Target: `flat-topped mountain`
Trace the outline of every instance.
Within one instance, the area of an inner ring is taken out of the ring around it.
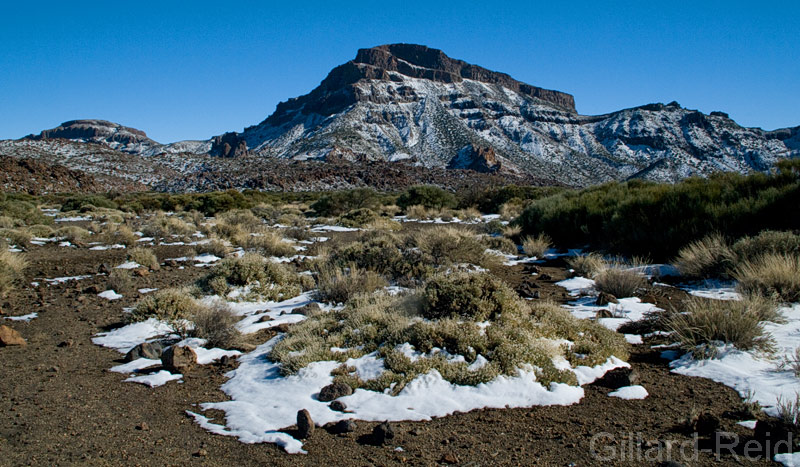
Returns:
[[[203,170],[203,179],[210,180],[217,169],[223,179],[230,169],[241,175],[261,161],[311,161],[359,164],[405,161],[405,165],[431,169],[466,170],[580,186],[632,178],[672,181],[695,175],[703,176],[719,171],[764,171],[781,158],[800,157],[800,127],[770,131],[742,127],[721,112],[704,113],[682,107],[676,103],[646,105],[597,116],[579,115],[572,95],[527,84],[504,74],[448,57],[440,50],[413,44],[393,44],[358,50],[355,58],[337,67],[310,93],[278,104],[275,112],[257,125],[200,141],[185,141],[163,145],[151,140],[141,131],[100,120],[76,120],[28,139],[64,138],[79,143],[95,143],[130,154],[146,156],[148,163],[161,164],[197,178],[192,170]]]

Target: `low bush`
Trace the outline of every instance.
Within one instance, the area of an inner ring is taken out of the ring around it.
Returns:
[[[347,227],[356,228],[362,227],[378,219],[379,215],[372,210],[367,208],[362,208],[360,209],[352,210],[340,216],[337,220],[337,224]]]
[[[588,253],[588,254],[569,257],[566,261],[570,268],[574,270],[576,275],[588,278],[592,278],[602,271],[606,269],[608,265],[602,256],[597,253]]]
[[[444,208],[453,208],[457,205],[453,194],[438,187],[426,185],[422,185],[409,188],[398,197],[397,205],[404,210],[411,206],[420,205],[426,208],[440,210]]]
[[[620,298],[633,296],[638,291],[648,286],[648,282],[645,276],[638,272],[628,269],[623,269],[620,267],[610,267],[599,272],[594,278],[596,290],[610,294]]]
[[[460,264],[464,263],[478,265],[489,265],[495,256],[486,254],[484,245],[471,232],[453,227],[438,226],[417,232],[413,237],[413,243],[419,249],[421,253],[431,258],[435,266],[448,266],[452,264]]]
[[[152,250],[142,247],[137,247],[129,250],[127,256],[129,261],[133,261],[146,268],[152,270],[159,270],[159,262],[155,254]]]
[[[219,262],[201,282],[203,288],[224,297],[229,295],[233,287],[241,287],[246,288],[244,293],[238,295],[233,298],[246,299],[284,300],[301,294],[302,288],[299,277],[282,264],[275,263],[262,256],[255,253],[248,253],[241,257],[228,257]]]
[[[781,316],[772,302],[759,297],[750,297],[740,301],[724,301],[693,298],[686,302],[684,312],[671,314],[667,320],[667,328],[674,333],[683,349],[693,353],[698,358],[714,357],[717,345],[730,344],[741,350],[754,350],[769,352],[774,351],[774,341],[764,330],[764,321],[782,321]]]
[[[420,220],[424,220],[429,219],[435,217],[433,210],[427,208],[421,205],[412,205],[405,208],[404,212],[405,216],[409,219]]]
[[[18,228],[16,229],[0,229],[0,237],[7,239],[10,244],[21,248],[25,248],[29,243],[33,237],[30,232],[23,228]]]
[[[272,230],[264,228],[260,228],[252,233],[243,232],[236,235],[231,240],[233,244],[254,252],[264,256],[274,256],[278,257],[291,256],[295,254],[295,250],[291,243],[283,241],[282,236]]]
[[[5,217],[13,220],[14,226],[42,224],[51,225],[54,223],[53,218],[45,215],[32,201],[28,201],[21,199],[12,199],[8,198],[0,202],[0,212]]]
[[[76,242],[80,242],[85,240],[92,234],[88,230],[77,226],[64,226],[54,231],[54,235],[65,240],[73,243]]]
[[[98,240],[110,245],[119,244],[125,245],[127,247],[131,247],[136,245],[140,237],[135,234],[129,226],[125,225],[105,224],[95,231]]]
[[[190,322],[205,306],[192,297],[189,289],[183,288],[166,288],[149,294],[137,303],[131,312],[125,316],[129,322],[138,322],[153,318],[166,322],[177,332],[182,335],[186,335],[191,327]]]
[[[552,245],[552,240],[546,234],[540,234],[534,237],[529,236],[522,239],[522,247],[526,255],[539,258],[543,257],[545,253]]]
[[[222,241],[216,238],[212,238],[206,242],[198,243],[195,247],[196,254],[210,254],[222,258],[232,251],[231,247]]]
[[[537,380],[546,387],[553,382],[577,384],[577,378],[572,371],[554,363],[568,361],[572,365],[595,365],[605,362],[612,354],[623,359],[627,358],[627,345],[622,336],[588,320],[578,320],[556,305],[541,303],[530,305],[518,297],[511,296],[498,305],[502,308],[487,322],[461,317],[446,317],[424,320],[425,300],[420,297],[421,291],[393,297],[386,294],[361,295],[351,299],[343,310],[315,314],[291,327],[285,337],[272,350],[270,358],[280,363],[283,374],[293,374],[315,361],[338,361],[343,363],[349,358],[357,358],[375,351],[383,358],[385,371],[376,379],[364,381],[349,367],[343,365],[333,372],[334,380],[359,388],[397,393],[411,380],[432,370],[438,371],[444,379],[455,384],[473,385],[490,381],[499,375],[515,375],[520,368],[536,367]],[[572,346],[562,345],[563,340],[571,340]],[[414,358],[409,358],[409,352],[414,352]]]
[[[681,274],[687,277],[698,278],[727,277],[736,260],[736,256],[725,238],[719,234],[713,234],[691,243],[679,251],[678,256],[673,262]]]
[[[421,312],[422,316],[429,319],[460,318],[482,321],[495,318],[498,313],[517,305],[518,299],[515,292],[502,282],[487,273],[456,272],[451,274],[440,274],[433,277],[429,280],[424,289],[424,304]]]
[[[739,262],[748,261],[752,261],[761,255],[769,253],[781,255],[791,255],[800,256],[800,235],[791,232],[781,231],[764,231],[753,237],[747,236],[743,237],[736,241],[731,247]]]
[[[508,238],[485,235],[480,237],[480,241],[489,249],[499,251],[505,254],[511,255],[515,255],[519,252],[516,244]]]
[[[10,252],[3,249],[0,253],[0,296],[5,296],[22,280],[24,271],[27,266],[27,261],[24,255],[20,253]]]
[[[107,290],[113,290],[118,293],[127,294],[133,290],[133,280],[129,271],[124,269],[118,269],[114,268],[108,276],[107,285]]]
[[[192,320],[194,324],[192,335],[206,340],[206,347],[211,348],[222,348],[226,349],[237,346],[241,341],[242,335],[236,325],[239,320],[233,313],[228,305],[221,301],[216,301],[211,306],[201,309],[193,316]]]
[[[54,232],[53,228],[47,225],[39,224],[27,226],[25,229],[32,237],[45,238],[52,236]]]
[[[321,301],[336,303],[345,303],[352,297],[358,294],[370,293],[375,291],[388,285],[385,279],[380,275],[370,270],[359,269],[355,264],[351,264],[348,268],[344,269],[336,267],[327,267],[322,269],[317,275],[317,287],[316,298]]]
[[[498,213],[501,219],[508,221],[513,220],[521,215],[523,210],[523,207],[521,203],[517,201],[510,201],[501,205]]]
[[[732,276],[738,281],[737,289],[744,294],[758,294],[768,297],[775,297],[786,302],[795,302],[800,301],[800,256],[796,255],[778,254],[770,253],[757,257],[751,261],[745,261],[736,268]]]
[[[156,239],[167,239],[173,236],[184,237],[188,236],[195,232],[196,228],[185,221],[175,216],[168,216],[163,214],[159,214],[150,219],[142,226],[141,231],[146,237],[152,237]]]
[[[309,206],[315,212],[317,216],[328,217],[338,216],[351,211],[363,209],[375,210],[381,203],[380,197],[374,190],[367,188],[360,188],[356,189],[327,193],[321,196],[317,201]]]

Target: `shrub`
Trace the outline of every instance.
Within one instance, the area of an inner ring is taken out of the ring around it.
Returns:
[[[107,284],[107,289],[116,291],[117,293],[126,294],[133,290],[133,281],[130,273],[128,270],[120,269],[113,269],[108,277]]]
[[[737,289],[744,294],[758,294],[769,297],[775,296],[786,302],[793,302],[800,301],[800,256],[796,255],[774,254],[770,253],[756,258],[752,261],[745,261],[736,268],[733,275],[738,282]]]
[[[295,254],[295,250],[291,244],[284,241],[280,235],[271,230],[261,228],[255,233],[239,233],[232,238],[233,243],[245,249],[253,251],[264,256],[275,256],[280,257],[287,256],[291,256]]]
[[[571,257],[566,260],[570,268],[574,270],[576,275],[584,277],[591,278],[608,267],[601,254],[594,253],[589,253],[584,255],[579,255]]]
[[[639,290],[648,286],[647,279],[641,274],[632,270],[615,267],[611,267],[600,272],[594,278],[595,284],[595,288],[599,291],[611,294],[617,297],[631,297]]]
[[[23,277],[23,273],[27,265],[26,257],[21,254],[10,252],[3,249],[0,253],[0,296],[6,296]]]
[[[230,348],[236,346],[241,340],[242,335],[236,325],[239,320],[233,313],[228,305],[221,301],[216,301],[210,307],[200,309],[193,318],[194,326],[192,333],[195,336],[206,340],[206,346],[210,348]]]
[[[23,228],[17,229],[0,229],[0,237],[4,238],[8,240],[10,244],[15,245],[21,248],[25,248],[31,240],[33,236],[28,231]]]
[[[170,288],[159,290],[148,295],[137,303],[133,310],[126,316],[129,322],[145,321],[150,318],[156,318],[169,324],[178,333],[185,334],[189,327],[188,322],[205,307],[191,296],[188,289],[182,288]]]
[[[52,218],[44,215],[41,211],[34,203],[20,199],[7,199],[0,202],[0,212],[5,217],[13,219],[16,226],[23,225],[46,224],[53,224],[54,222]]]
[[[98,239],[108,244],[121,244],[130,247],[136,245],[139,238],[127,225],[104,224],[97,233],[98,233]]]
[[[87,207],[96,208],[106,208],[115,209],[118,207],[116,203],[100,195],[78,195],[67,198],[62,204],[61,209],[62,212],[77,211]]]
[[[756,350],[769,352],[775,349],[772,337],[765,333],[763,320],[780,320],[780,316],[775,309],[774,304],[759,298],[751,298],[738,301],[724,301],[693,298],[686,302],[684,313],[674,313],[667,320],[667,326],[676,336],[682,348],[693,353],[698,358],[713,357],[715,346],[722,344],[730,344],[741,350]]]
[[[787,425],[795,427],[800,426],[800,393],[796,393],[794,399],[790,398],[783,398],[782,396],[778,396],[776,407],[778,414],[778,418]]]
[[[515,293],[505,284],[488,273],[478,273],[459,272],[451,274],[443,274],[437,275],[430,279],[424,289],[424,305],[422,309],[422,315],[429,319],[454,318],[460,317],[478,321],[483,321],[493,318],[504,309],[514,304]]]
[[[46,238],[51,236],[54,232],[53,228],[47,225],[37,224],[36,225],[32,225],[25,228],[25,229],[31,236],[41,238]]]
[[[158,214],[141,227],[141,231],[145,236],[160,239],[168,238],[172,236],[188,236],[195,232],[196,228],[179,218],[174,216],[167,216],[163,214]]]
[[[408,188],[398,199],[396,204],[404,210],[411,206],[420,205],[429,209],[453,208],[456,204],[454,195],[438,187],[423,185]]]
[[[753,237],[746,236],[736,241],[732,247],[733,252],[739,262],[753,260],[757,257],[766,253],[793,255],[800,256],[800,235],[791,232],[771,231],[764,231]]]
[[[155,254],[151,250],[141,247],[136,247],[128,251],[128,260],[135,262],[144,267],[151,270],[159,270],[159,262]]]
[[[328,253],[328,260],[330,264],[341,268],[345,268],[354,263],[358,268],[374,271],[378,273],[404,282],[424,279],[432,273],[434,267],[433,260],[417,249],[408,247],[409,240],[393,233],[377,231],[366,231],[358,236],[356,240],[348,244],[339,246]]]
[[[417,232],[412,240],[421,253],[431,258],[435,266],[447,266],[453,264],[467,263],[477,265],[486,265],[491,261],[489,255],[486,255],[484,246],[472,233],[452,227],[437,226]]]
[[[338,216],[349,211],[364,209],[374,210],[380,203],[378,195],[374,190],[367,188],[360,188],[351,190],[328,193],[324,195],[310,206],[317,216],[328,217]]]
[[[510,221],[518,217],[522,214],[523,208],[519,202],[510,201],[501,205],[498,212],[502,220]]]
[[[551,248],[552,240],[545,234],[540,234],[535,237],[526,237],[522,239],[522,247],[526,255],[539,258],[543,257],[547,249]]]
[[[227,295],[232,287],[248,287],[250,292],[238,298],[262,298],[268,300],[288,299],[300,294],[301,290],[298,277],[282,264],[272,262],[260,255],[253,253],[248,253],[241,257],[227,257],[212,268],[209,274],[201,283],[205,289],[222,296]]]
[[[338,217],[337,223],[342,226],[356,228],[365,226],[365,225],[378,219],[378,214],[372,210],[367,208],[362,208],[350,211]]]
[[[216,238],[211,238],[208,242],[198,243],[195,247],[197,254],[210,254],[218,257],[223,258],[232,251],[231,247],[226,244],[222,241]]]
[[[385,279],[380,275],[372,271],[360,269],[353,263],[349,268],[343,269],[336,267],[328,267],[319,272],[317,278],[317,284],[318,288],[316,296],[318,300],[335,303],[344,303],[357,294],[370,293],[388,285]]]
[[[521,228],[516,225],[512,225],[508,224],[502,228],[502,235],[508,238],[518,238],[521,233]]]
[[[723,236],[719,234],[712,234],[690,244],[679,251],[678,256],[673,262],[682,275],[693,278],[726,277],[735,262],[736,256]]]
[[[509,239],[504,237],[498,237],[485,235],[480,237],[481,242],[488,248],[494,250],[510,255],[516,255],[518,251],[517,245]]]
[[[79,242],[84,240],[92,234],[86,229],[80,227],[74,226],[65,226],[56,230],[54,233],[55,236],[62,238],[70,242]]]
[[[421,205],[412,205],[405,208],[405,215],[410,219],[422,220],[431,218],[433,216],[430,210],[425,207]]]

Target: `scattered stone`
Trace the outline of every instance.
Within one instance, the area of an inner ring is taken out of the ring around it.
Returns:
[[[543,273],[538,276],[539,281],[540,280],[547,281],[552,280],[552,276],[546,273]]]
[[[713,433],[719,428],[720,424],[720,419],[716,416],[707,412],[703,412],[705,413],[700,414],[695,423],[694,427],[698,434],[704,436],[709,435]]]
[[[395,435],[393,430],[391,426],[388,422],[384,422],[374,427],[372,434],[373,439],[375,443],[380,445],[385,444],[387,440],[393,439]]]
[[[112,268],[107,264],[103,263],[98,268],[98,273],[103,274],[108,274],[110,273]]]
[[[597,380],[594,384],[611,389],[618,389],[622,387],[630,386],[638,384],[640,379],[637,371],[630,368],[616,368],[609,371],[601,378]]]
[[[329,408],[332,410],[340,412],[345,412],[347,408],[346,404],[345,403],[338,400],[333,400],[330,405],[329,403]]]
[[[202,448],[197,451],[197,452],[193,454],[196,457],[206,457],[208,454],[207,450],[204,448]]]
[[[282,323],[278,325],[271,328],[277,332],[282,333],[288,332],[290,325],[289,323]]]
[[[640,297],[641,302],[646,303],[656,304],[657,302],[657,298],[655,294],[651,293],[647,293]]]
[[[197,363],[197,356],[194,350],[189,347],[181,347],[173,345],[165,350],[161,356],[162,366],[172,373],[183,373],[193,368]]]
[[[523,267],[523,272],[530,274],[537,274],[540,272],[540,268],[536,265],[532,264],[525,264]]]
[[[273,318],[266,314],[260,318],[257,322],[257,323],[261,323],[268,322],[273,320]]]
[[[321,389],[318,396],[318,400],[322,402],[329,402],[340,397],[351,395],[353,392],[352,388],[348,385],[344,383],[339,382],[335,382],[326,386]]]
[[[334,424],[334,425],[331,429],[332,433],[337,434],[341,434],[353,432],[358,428],[355,422],[351,420],[340,420]]]
[[[173,259],[169,259],[165,261],[165,266],[170,267],[178,267],[179,265],[179,263]]]
[[[134,427],[138,430],[143,431],[149,431],[149,427],[147,423],[146,422],[142,422]]]
[[[601,309],[596,311],[596,319],[608,318],[612,318],[613,316],[612,312],[608,309]]]
[[[440,460],[440,463],[453,464],[458,464],[459,460],[455,453],[451,452],[446,452],[448,453],[443,454]]]
[[[301,439],[306,439],[310,438],[313,433],[315,426],[310,414],[307,409],[303,409],[297,412],[297,423],[298,437]]]
[[[9,346],[24,346],[27,344],[24,338],[16,330],[4,325],[0,325],[0,347]]]
[[[136,346],[127,353],[124,359],[125,362],[130,362],[142,358],[152,359],[157,360],[161,358],[163,350],[163,348],[161,344],[157,342],[146,342]]]
[[[617,299],[614,295],[604,292],[600,292],[594,305],[600,306],[604,306],[610,303],[615,303],[613,304],[619,303]]]
[[[82,293],[87,294],[96,295],[104,291],[104,289],[102,289],[97,285],[92,285],[83,289]]]
[[[70,347],[73,345],[73,341],[70,339],[63,341],[57,345],[59,346],[57,347],[64,348]]]
[[[313,314],[321,311],[321,307],[316,303],[310,303],[303,306],[292,310],[291,314],[297,314],[305,316],[309,316]]]
[[[151,272],[147,269],[145,268],[137,268],[132,271],[134,276],[140,277],[144,277],[148,276]]]

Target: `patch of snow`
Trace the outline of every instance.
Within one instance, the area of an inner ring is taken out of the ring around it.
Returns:
[[[44,280],[49,284],[59,284],[74,280],[82,280],[87,279],[93,277],[90,275],[82,275],[78,276],[72,276],[52,278],[45,278]]]
[[[346,361],[345,365],[354,367],[358,376],[363,380],[366,381],[378,378],[385,370],[383,359],[378,357],[378,352],[376,351],[355,359],[351,358]]]
[[[649,395],[647,391],[643,386],[639,385],[630,386],[622,387],[614,391],[609,393],[608,396],[615,397],[627,400],[634,400],[645,399]]]
[[[774,456],[774,461],[782,464],[787,467],[796,467],[800,466],[800,452],[793,453],[778,454]]]
[[[755,429],[756,423],[757,425],[757,420],[746,420],[748,421],[743,421],[737,422],[737,424],[749,429]]]
[[[700,297],[721,300],[741,300],[741,295],[735,289],[736,283],[732,281],[706,280],[701,282],[677,285],[677,287],[687,292],[692,295]]]
[[[120,299],[124,296],[122,295],[117,293],[113,290],[107,290],[98,294],[98,297],[104,298],[108,300],[115,300]]]
[[[153,292],[158,290],[158,288],[140,288],[142,289],[138,289],[138,293],[143,294],[145,294]]]
[[[35,312],[24,315],[18,316],[11,316],[5,317],[5,319],[13,321],[25,322],[29,322],[34,319],[38,317],[38,313]]]
[[[315,226],[310,230],[315,233],[328,232],[354,232],[362,229],[357,228],[352,228],[340,226],[332,225],[318,225],[320,226]]]
[[[126,262],[121,264],[117,266],[116,265],[116,269],[136,269],[141,267],[142,266],[134,261],[128,261]]]
[[[144,358],[140,358],[130,362],[112,367],[108,370],[112,372],[123,373],[133,373],[143,369],[162,364],[161,360],[150,359]]]
[[[152,374],[136,376],[131,376],[124,381],[129,382],[133,382],[147,385],[151,388],[161,386],[170,381],[183,379],[181,374],[173,374],[166,370],[162,370]]]
[[[55,218],[54,221],[57,222],[70,222],[87,221],[91,221],[93,217],[89,216],[73,216],[75,217],[71,217]]]
[[[206,264],[216,262],[220,260],[221,258],[209,253],[205,253],[194,257],[193,259],[195,262],[204,263]]]
[[[129,324],[111,331],[98,333],[92,340],[93,344],[115,349],[121,353],[125,354],[137,345],[155,337],[171,334],[173,329],[166,323],[153,318],[151,318],[145,321]]]
[[[566,289],[571,296],[578,296],[591,290],[593,290],[595,284],[594,280],[582,277],[576,277],[560,281],[555,284]]]
[[[642,344],[643,342],[642,336],[634,334],[624,334],[626,341],[630,344],[634,345],[638,344]]]

